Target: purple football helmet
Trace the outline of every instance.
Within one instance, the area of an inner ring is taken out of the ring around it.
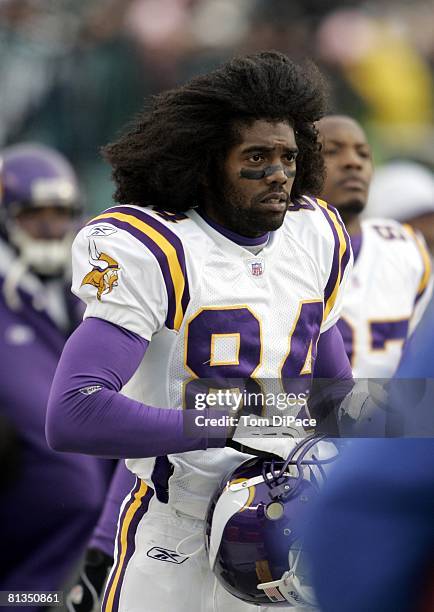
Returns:
[[[225,477],[212,499],[207,512],[205,531],[205,543],[211,568],[224,588],[234,596],[251,604],[267,606],[288,606],[288,601],[293,605],[315,608],[315,599],[310,585],[309,574],[301,544],[302,533],[306,528],[306,516],[325,478],[327,467],[337,457],[337,450],[333,443],[310,437],[300,442],[285,461],[274,458],[255,457],[244,462]]]
[[[80,207],[80,194],[75,173],[68,161],[59,153],[54,150],[42,145],[30,144],[20,144],[6,148],[0,152],[0,202],[7,215],[13,215],[26,208],[38,207],[50,205],[63,206],[79,211]]]
[[[10,296],[15,290],[22,275],[29,269],[43,277],[51,277],[64,274],[69,267],[71,244],[77,229],[77,219],[81,211],[80,193],[76,176],[69,162],[58,152],[42,145],[28,144],[20,144],[6,148],[0,152],[0,219],[2,232],[19,256],[8,273],[7,292]],[[11,297],[9,301],[12,308]]]

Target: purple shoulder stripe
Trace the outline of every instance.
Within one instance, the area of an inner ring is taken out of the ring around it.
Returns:
[[[168,298],[168,310],[166,320],[166,326],[170,329],[179,330],[190,299],[188,278],[185,254],[182,243],[178,236],[149,213],[129,206],[114,206],[90,221],[87,225],[93,225],[105,221],[128,232],[145,245],[154,256],[158,263],[164,280]]]
[[[315,200],[328,223],[334,238],[334,248],[331,268],[328,280],[324,291],[325,317],[329,314],[336,300],[338,289],[344,275],[347,266],[351,257],[351,245],[349,236],[337,210],[323,201],[315,198]]]
[[[342,220],[337,210],[333,207],[329,207],[333,211],[340,226],[345,240],[345,251],[341,261],[341,281],[343,277],[347,266],[350,260],[352,251],[351,241],[350,237]]]

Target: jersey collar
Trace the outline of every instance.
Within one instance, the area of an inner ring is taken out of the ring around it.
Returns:
[[[254,257],[261,257],[269,254],[275,248],[278,243],[281,232],[277,230],[269,233],[268,241],[256,256],[248,249],[247,245],[241,245],[231,239],[213,227],[198,213],[197,209],[190,209],[187,214],[213,241],[220,249],[228,255],[239,258],[246,259]]]
[[[270,232],[267,232],[259,237],[253,238],[240,235],[226,228],[212,219],[207,215],[206,215],[202,209],[196,209],[197,214],[209,225],[221,234],[233,242],[241,246],[247,247],[264,246],[267,244],[270,236]]]

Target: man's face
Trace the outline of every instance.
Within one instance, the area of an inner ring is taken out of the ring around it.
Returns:
[[[230,149],[223,164],[223,178],[221,187],[217,187],[205,203],[205,212],[225,227],[242,235],[255,237],[277,229],[282,225],[289,204],[291,189],[295,178],[297,149],[293,128],[284,122],[273,123],[263,120],[257,120],[250,126],[244,126],[239,129],[240,142]]]
[[[68,232],[72,230],[74,221],[70,209],[59,206],[49,205],[35,208],[28,208],[23,210],[16,215],[16,221],[20,228],[26,232],[31,238],[39,240],[62,240]]]
[[[364,133],[360,126],[350,118],[337,116],[324,117],[317,125],[323,147],[323,151],[326,169],[326,178],[322,193],[322,197],[329,203],[337,208],[344,216],[350,214],[359,214],[364,208],[367,202],[368,192],[373,170],[371,152]]]

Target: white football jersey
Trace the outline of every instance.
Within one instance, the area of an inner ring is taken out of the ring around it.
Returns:
[[[361,223],[361,247],[354,264],[353,270],[343,302],[342,317],[338,325],[344,339],[346,350],[352,365],[354,376],[358,378],[389,378],[394,374],[400,359],[404,342],[420,318],[429,298],[432,286],[430,257],[427,251],[422,238],[413,231],[411,227],[390,219],[367,219]]]
[[[73,245],[73,290],[87,305],[85,317],[98,317],[137,333],[151,342],[142,362],[123,393],[148,405],[173,409],[188,408],[189,393],[199,378],[248,378],[261,379],[302,378],[309,385],[315,361],[318,336],[339,320],[344,286],[353,262],[349,239],[338,213],[323,201],[305,197],[289,209],[282,227],[271,233],[267,245],[256,255],[231,240],[212,227],[194,209],[182,214],[134,206],[116,206],[99,215],[80,231]],[[231,448],[192,452],[168,456],[175,470],[169,480],[169,499],[180,512],[203,519],[209,499],[223,475],[246,457]],[[127,459],[127,467],[151,485],[155,459]]]

